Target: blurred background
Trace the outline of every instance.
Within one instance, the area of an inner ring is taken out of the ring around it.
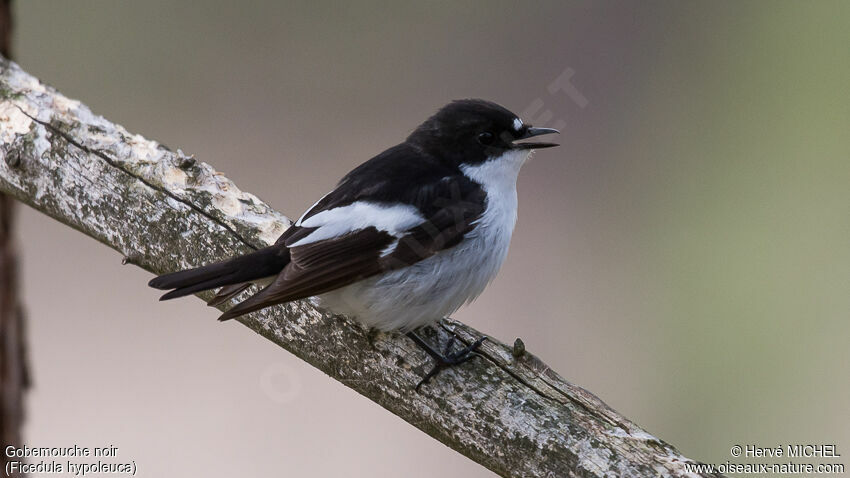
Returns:
[[[850,2],[422,2],[417,3],[114,1],[15,2],[15,53],[22,67],[113,121],[210,164],[282,212],[296,218],[351,168],[402,139],[422,120],[452,98],[481,97],[500,102],[536,125],[560,127],[562,148],[540,151],[519,178],[520,212],[510,254],[500,276],[476,303],[455,316],[505,342],[521,336],[529,349],[559,371],[694,460],[724,463],[733,444],[833,443],[848,457],[850,440],[850,191]],[[18,225],[34,384],[29,398],[25,442],[32,446],[118,446],[120,457],[137,461],[140,476],[493,476],[485,470],[238,324],[216,322],[217,312],[192,299],[162,303],[146,284],[152,275],[121,263],[120,254],[23,206]]]

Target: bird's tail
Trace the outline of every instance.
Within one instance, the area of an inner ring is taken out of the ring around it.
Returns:
[[[198,292],[225,286],[228,298],[243,290],[239,285],[252,281],[278,274],[290,261],[289,249],[282,245],[274,245],[242,256],[196,268],[162,275],[151,280],[148,285],[154,288],[164,290],[174,289],[162,296],[159,300],[167,300],[184,296]]]

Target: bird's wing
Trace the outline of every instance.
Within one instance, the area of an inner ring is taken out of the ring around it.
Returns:
[[[361,198],[346,205],[313,211],[324,202],[328,204],[327,196],[310,210],[277,241],[289,248],[291,261],[270,285],[222,315],[219,319],[224,320],[275,304],[317,295],[342,287],[377,274],[411,265],[459,243],[467,233],[473,229],[484,208],[485,193],[478,185],[461,176],[445,177],[418,188],[416,205],[399,203],[388,204]]]

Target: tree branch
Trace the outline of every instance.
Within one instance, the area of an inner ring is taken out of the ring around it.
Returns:
[[[484,356],[443,373],[416,393],[413,387],[431,365],[430,358],[405,337],[397,334],[380,334],[373,338],[357,323],[325,313],[304,300],[252,313],[240,322],[452,448],[501,475],[513,477],[586,476],[685,476],[684,464],[692,461],[611,409],[591,393],[564,380],[532,354],[494,341],[485,342],[480,350]],[[0,65],[0,189],[35,208],[121,252],[132,263],[156,273],[197,266],[270,244],[285,230],[290,221],[250,194],[242,191],[208,165],[183,156],[91,113],[85,105],[67,98],[4,59]],[[482,334],[456,321],[444,320],[429,339],[444,341],[452,331],[468,344]]]

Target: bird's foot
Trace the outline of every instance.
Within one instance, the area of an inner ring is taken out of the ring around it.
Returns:
[[[479,355],[476,351],[487,338],[483,336],[471,344],[459,350],[455,351],[451,350],[456,340],[456,336],[453,334],[446,344],[445,348],[443,353],[438,352],[420,337],[413,332],[405,334],[430,355],[435,362],[434,366],[420,381],[414,389],[418,392],[421,386],[426,383],[444,369],[450,367],[459,365]]]

